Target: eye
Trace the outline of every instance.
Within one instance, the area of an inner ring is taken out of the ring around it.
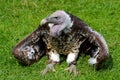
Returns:
[[[54,17],[55,19],[59,19],[59,17]]]

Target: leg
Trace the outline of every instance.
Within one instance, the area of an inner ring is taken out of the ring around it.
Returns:
[[[68,54],[67,58],[67,62],[69,66],[67,69],[64,69],[70,72],[71,74],[73,71],[74,75],[77,75],[78,73],[76,67],[77,61],[76,61],[78,54],[76,53],[72,53]]]
[[[51,71],[55,72],[54,66],[57,62],[58,64],[60,60],[59,55],[60,54],[56,54],[58,53],[54,50],[53,50],[49,52],[48,55],[49,58],[48,63],[45,69],[41,71],[42,76],[43,75],[47,73],[47,72],[51,70]]]

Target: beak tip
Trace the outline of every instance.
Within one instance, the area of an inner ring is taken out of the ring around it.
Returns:
[[[42,25],[48,22],[47,21],[46,19],[42,19],[40,23]]]

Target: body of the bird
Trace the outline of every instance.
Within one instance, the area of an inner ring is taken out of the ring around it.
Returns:
[[[54,67],[53,67],[55,63],[60,61],[59,54],[62,54],[67,55],[67,60],[66,60],[69,65],[69,67],[65,70],[70,70],[68,71],[75,73],[73,74],[77,74],[76,66],[78,54],[83,54],[87,55],[87,54],[91,56],[92,57],[88,60],[89,64],[94,65],[97,70],[100,68],[100,64],[104,63],[108,58],[109,56],[108,47],[105,40],[104,39],[102,35],[101,35],[97,32],[93,30],[85,23],[81,20],[75,16],[64,11],[60,10],[59,10],[55,12],[48,17],[44,19],[41,21],[41,25],[48,23],[50,29],[49,30],[48,35],[47,33],[44,39],[43,37],[43,41],[46,43],[47,47],[47,53],[49,58],[49,62],[50,62],[42,72],[42,74],[45,74],[48,70],[52,70],[55,71]]]

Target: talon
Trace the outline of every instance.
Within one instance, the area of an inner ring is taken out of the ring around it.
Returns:
[[[56,71],[53,67],[52,72],[56,72]]]
[[[45,69],[40,72],[40,74],[45,75],[48,71],[52,70],[53,72],[57,71],[54,69],[54,64],[56,63],[50,63],[52,64],[48,64]]]
[[[76,74],[77,76],[78,72],[76,68],[76,65],[71,65],[71,66],[65,69],[65,71],[69,71],[70,73],[74,73],[75,76]]]
[[[46,73],[45,69],[44,71],[43,69],[40,73],[40,74],[45,75]]]
[[[69,70],[69,66],[68,68],[64,69],[64,71],[68,71]]]

